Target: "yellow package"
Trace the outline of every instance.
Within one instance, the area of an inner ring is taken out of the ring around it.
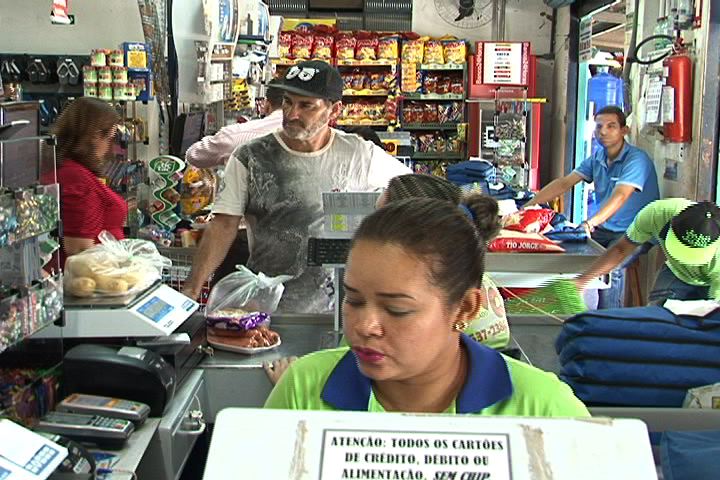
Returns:
[[[429,64],[444,64],[444,55],[442,42],[438,40],[428,40],[424,46],[424,63]]]
[[[403,62],[412,63],[422,63],[424,52],[424,45],[429,37],[421,37],[417,39],[409,40],[404,41],[402,45],[402,55],[401,57]]]

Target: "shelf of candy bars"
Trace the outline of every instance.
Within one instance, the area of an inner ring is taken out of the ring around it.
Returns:
[[[27,426],[34,426],[40,418],[53,409],[57,402],[60,377],[60,371],[57,365],[55,367],[43,370],[20,368],[6,368],[0,369],[0,416],[11,419]]]
[[[59,214],[58,205],[58,188],[57,184],[46,186],[40,186],[23,189],[0,189],[0,248],[9,246],[44,233],[50,232],[56,228]]]

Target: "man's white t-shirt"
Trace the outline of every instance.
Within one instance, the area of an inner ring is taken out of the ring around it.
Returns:
[[[377,146],[355,135],[332,129],[330,141],[323,149],[311,153],[292,151],[276,133],[259,138],[237,148],[230,157],[226,170],[224,184],[215,202],[214,213],[244,216],[248,225],[250,252],[248,266],[251,270],[273,276],[284,274],[295,277],[285,284],[285,291],[277,311],[297,313],[315,313],[328,311],[333,303],[329,284],[332,280],[331,272],[323,268],[306,266],[308,237],[321,235],[323,228],[322,192],[337,191],[370,191],[385,188],[392,177],[412,172],[409,168]]]

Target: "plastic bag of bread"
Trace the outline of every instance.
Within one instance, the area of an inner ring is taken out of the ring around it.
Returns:
[[[65,293],[77,297],[110,297],[131,295],[143,291],[161,279],[163,268],[171,266],[171,261],[159,253],[155,245],[150,241],[134,239],[117,240],[106,230],[99,235],[100,244],[67,258],[64,270]]]
[[[210,293],[206,308],[206,314],[208,326],[218,329],[233,330],[249,330],[261,325],[268,326],[271,314],[275,311],[284,291],[283,283],[290,280],[292,276],[283,275],[275,277],[269,277],[261,273],[256,274],[244,266],[238,266],[236,271],[221,279],[214,287]]]

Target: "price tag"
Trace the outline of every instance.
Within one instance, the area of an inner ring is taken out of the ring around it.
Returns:
[[[442,480],[446,479],[469,480],[511,480],[511,463],[508,434],[488,433],[438,433],[434,432],[345,430],[326,429],[323,433],[320,479],[324,480],[369,478],[422,480]]]

